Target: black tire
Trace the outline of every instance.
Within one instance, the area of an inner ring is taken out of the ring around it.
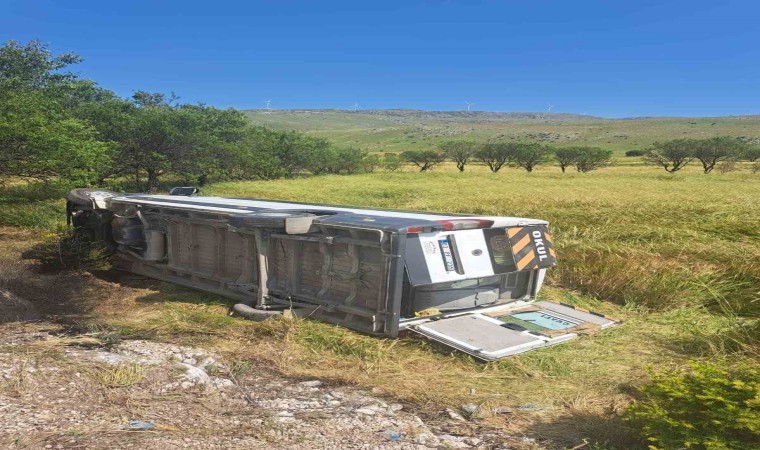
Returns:
[[[242,229],[246,229],[261,228],[279,230],[285,229],[286,219],[300,217],[316,217],[316,215],[308,212],[296,211],[288,210],[290,211],[262,211],[250,214],[231,216],[228,222],[231,226]]]

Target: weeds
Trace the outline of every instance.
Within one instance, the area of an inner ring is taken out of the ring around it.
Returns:
[[[89,375],[98,383],[105,387],[127,387],[135,384],[141,381],[145,375],[144,369],[139,363],[125,363],[113,366],[103,366],[94,368],[89,371]]]
[[[93,240],[89,237],[73,229],[63,229],[48,237],[28,254],[39,261],[43,270],[54,271],[71,269],[90,270],[107,270],[111,268],[109,259],[113,251],[105,243]]]

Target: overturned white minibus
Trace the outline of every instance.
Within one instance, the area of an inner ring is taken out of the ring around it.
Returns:
[[[227,296],[261,310],[298,309],[310,316],[368,333],[393,337],[408,329],[487,361],[564,341],[583,333],[614,325],[615,320],[568,305],[535,300],[547,270],[557,262],[547,221],[510,217],[490,217],[386,210],[254,199],[195,196],[196,188],[174,188],[171,195],[126,194],[79,188],[68,194],[67,217],[75,227],[111,244],[117,250],[118,266],[135,273]]]

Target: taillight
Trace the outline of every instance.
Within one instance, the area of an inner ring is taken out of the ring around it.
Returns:
[[[492,220],[474,219],[452,219],[448,220],[442,220],[436,221],[443,225],[443,231],[448,231],[474,229],[490,228],[494,223]]]
[[[424,227],[411,227],[407,228],[407,233],[420,233],[424,231]]]

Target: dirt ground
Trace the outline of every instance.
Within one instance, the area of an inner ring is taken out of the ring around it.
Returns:
[[[381,393],[314,379],[287,379],[264,361],[228,361],[208,349],[143,339],[120,339],[111,343],[77,324],[95,313],[87,299],[93,291],[111,291],[116,298],[131,289],[81,271],[42,273],[27,253],[36,236],[13,229],[0,229],[0,287],[14,294],[14,301],[3,305],[18,308],[19,299],[26,299],[41,314],[39,320],[0,322],[0,447],[15,449],[159,449],[200,448],[207,449],[266,448],[322,449],[443,448],[536,448],[534,441],[492,429],[474,419],[473,411],[434,410],[421,405],[403,404]]]
[[[129,340],[107,347],[87,336],[69,334],[59,325],[44,322],[4,324],[0,329],[0,444],[8,448],[99,449],[254,448],[328,449],[403,448],[509,448],[517,439],[483,429],[452,411],[445,418],[427,415],[412,405],[405,405],[357,388],[327,384],[317,380],[299,380],[285,379],[266,367],[252,365],[242,368],[230,367],[222,360],[202,349],[141,340]]]

